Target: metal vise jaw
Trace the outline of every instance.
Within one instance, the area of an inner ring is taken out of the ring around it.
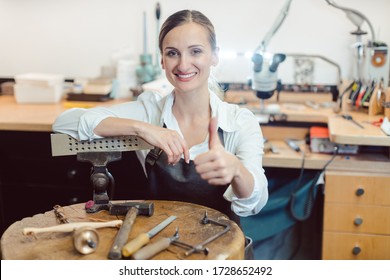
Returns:
[[[86,208],[87,212],[93,213],[102,210],[109,210],[110,206],[109,199],[107,192],[107,188],[115,184],[113,176],[108,171],[107,164],[111,162],[120,160],[122,152],[148,149],[152,149],[154,147],[143,140],[135,136],[108,137],[89,141],[80,141],[66,134],[54,133],[51,136],[51,140],[52,156],[64,156],[77,155],[77,161],[90,162],[93,166],[90,178],[91,183],[93,186],[93,205],[89,205]]]

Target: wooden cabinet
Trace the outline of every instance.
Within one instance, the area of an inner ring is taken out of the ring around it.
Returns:
[[[373,259],[390,259],[390,172],[378,173],[371,173],[336,171],[326,171],[325,196],[322,253],[322,259],[350,259],[354,260]]]

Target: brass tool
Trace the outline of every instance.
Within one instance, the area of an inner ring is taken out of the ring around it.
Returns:
[[[149,259],[159,253],[168,248],[172,242],[176,241],[180,238],[179,237],[178,229],[177,228],[175,234],[171,237],[166,238],[162,238],[155,242],[149,244],[145,246],[136,252],[132,255],[132,259],[137,260],[145,260]]]
[[[94,228],[90,227],[82,227],[77,229],[76,229],[73,235],[73,240],[74,246],[77,251],[82,254],[89,254],[95,252],[97,248],[99,241],[99,237],[98,233]],[[54,214],[61,224],[66,224],[70,223],[65,215],[61,206],[56,204],[53,208],[54,210]]]
[[[129,257],[132,255],[142,247],[147,244],[149,243],[150,239],[166,227],[171,223],[178,217],[174,216],[170,216],[165,220],[148,232],[147,233],[143,233],[139,235],[128,243],[122,248],[122,255],[125,257]]]
[[[98,233],[94,228],[88,227],[82,227],[75,230],[73,238],[74,244],[74,246],[79,253],[84,254],[90,254],[96,251],[97,247],[99,243],[99,237]]]

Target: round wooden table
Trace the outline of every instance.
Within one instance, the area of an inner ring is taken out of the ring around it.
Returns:
[[[199,244],[223,230],[221,226],[210,224],[202,224],[201,221],[206,211],[209,218],[230,225],[230,230],[217,239],[206,245],[209,250],[208,256],[202,253],[194,253],[187,257],[182,254],[188,250],[172,244],[165,250],[154,256],[152,260],[172,260],[177,259],[200,260],[232,259],[239,260],[244,259],[244,249],[245,237],[239,226],[225,215],[216,210],[195,204],[173,201],[145,201],[154,203],[154,213],[151,217],[138,215],[131,230],[128,241],[143,233],[148,231],[171,215],[176,215],[177,219],[152,238],[151,243],[161,237],[172,237],[178,227],[180,240],[191,245]],[[25,218],[12,224],[2,235],[1,242],[2,259],[17,260],[41,259],[46,260],[65,260],[82,259],[86,260],[103,259],[108,259],[108,254],[119,228],[98,228],[99,242],[96,251],[90,254],[84,255],[76,250],[73,243],[73,232],[53,232],[37,233],[33,235],[23,235],[23,229],[27,227],[47,227],[60,224],[52,210],[45,213]],[[106,210],[91,214],[85,212],[85,203],[61,207],[63,212],[70,222],[105,221],[124,219],[124,216],[110,215]]]

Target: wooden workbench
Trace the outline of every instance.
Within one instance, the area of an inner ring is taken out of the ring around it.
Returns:
[[[168,217],[172,215],[178,217],[172,223],[151,239],[151,243],[163,237],[173,237],[177,228],[180,241],[190,245],[197,245],[222,232],[226,228],[221,226],[212,224],[202,224],[201,222],[206,212],[209,218],[222,224],[230,229],[219,238],[204,246],[209,250],[209,254],[194,253],[186,257],[185,253],[190,249],[173,245],[153,257],[154,260],[176,260],[180,259],[193,260],[224,260],[228,259],[237,260],[244,260],[244,251],[245,237],[238,225],[232,221],[225,215],[213,209],[194,204],[175,201],[151,201],[154,205],[154,212],[152,216],[137,216],[128,238],[128,242],[141,234],[149,231]],[[99,242],[96,251],[90,254],[81,254],[75,249],[73,232],[55,232],[39,233],[32,235],[23,235],[23,229],[31,227],[38,228],[51,227],[59,224],[53,210],[44,213],[25,218],[15,223],[5,231],[1,239],[2,258],[14,260],[29,260],[33,259],[50,260],[101,260],[108,259],[108,254],[117,233],[118,228],[106,228],[98,229]],[[105,210],[90,214],[86,213],[84,204],[67,205],[61,208],[63,213],[71,223],[79,222],[123,220],[124,216],[111,215]]]
[[[21,131],[39,131],[52,132],[52,125],[59,114],[68,109],[74,107],[79,107],[88,108],[98,106],[108,106],[122,102],[128,101],[130,99],[117,99],[105,102],[78,102],[64,101],[59,103],[37,104],[18,104],[15,99],[15,97],[10,95],[6,96],[0,96],[0,130]]]

